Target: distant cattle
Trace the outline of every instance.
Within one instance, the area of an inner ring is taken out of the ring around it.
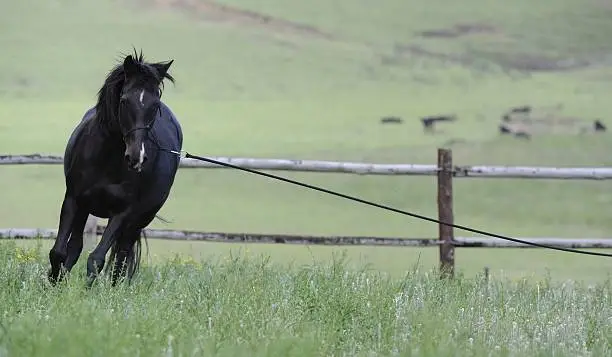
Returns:
[[[457,119],[455,115],[442,115],[440,116],[429,116],[421,118],[421,121],[426,132],[431,132],[434,128],[434,124],[440,122],[452,122],[456,120]]]
[[[607,128],[606,127],[600,120],[595,120],[594,125],[594,130],[597,131],[602,131],[602,132],[606,131]]]
[[[507,126],[503,124],[500,124],[499,127],[499,133],[503,135],[512,133],[511,129]]]
[[[514,133],[514,136],[518,138],[527,139],[527,140],[531,139],[531,134],[529,132],[525,131],[518,131]]]
[[[520,126],[511,126],[507,124],[500,124],[498,128],[500,134],[503,135],[512,135],[517,138],[526,139],[528,139],[527,140],[531,138],[531,133],[524,128]]]
[[[380,121],[383,124],[392,123],[396,123],[398,124],[403,122],[403,121],[400,117],[392,116],[385,116],[387,117],[382,117]]]
[[[514,107],[510,109],[510,113],[530,113],[532,109],[532,107],[528,105],[524,105],[526,106]]]

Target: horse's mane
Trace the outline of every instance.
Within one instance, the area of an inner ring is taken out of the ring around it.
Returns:
[[[158,90],[160,98],[163,91],[164,84],[163,80],[166,79],[174,83],[174,79],[168,72],[164,73],[161,79],[160,74],[154,66],[162,63],[150,63],[145,61],[141,50],[138,54],[135,48],[133,54],[126,55],[122,54],[118,64],[109,72],[102,86],[97,93],[98,99],[95,107],[96,111],[96,115],[100,124],[113,125],[117,123],[118,109],[119,101],[121,93],[125,80],[125,76],[123,62],[127,56],[131,56],[138,67],[137,73],[139,77],[135,79],[138,83],[146,84],[159,83]]]

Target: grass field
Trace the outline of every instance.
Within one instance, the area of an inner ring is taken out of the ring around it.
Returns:
[[[0,56],[0,153],[62,153],[67,137],[86,109],[92,105],[95,94],[118,55],[136,45],[151,60],[176,59],[171,70],[178,84],[167,86],[163,96],[183,124],[186,150],[205,155],[345,160],[391,163],[434,163],[436,146],[452,146],[456,164],[487,164],[585,166],[611,166],[609,134],[576,134],[574,128],[553,128],[526,141],[497,135],[499,116],[511,106],[529,104],[539,107],[563,106],[561,114],[610,123],[610,37],[612,4],[603,0],[516,1],[512,2],[472,0],[455,5],[440,1],[380,0],[375,7],[371,2],[342,0],[298,2],[229,0],[219,2],[150,0],[86,2],[24,0],[19,2],[1,1],[0,42],[4,56]],[[173,194],[160,214],[173,223],[154,222],[153,226],[214,231],[434,237],[437,226],[275,182],[225,170],[183,170],[178,175]],[[612,225],[608,212],[612,196],[610,183],[472,179],[455,181],[455,222],[514,236],[610,237]],[[1,227],[56,227],[63,189],[61,166],[2,167],[0,182],[3,189],[0,222]],[[548,270],[555,279],[605,280],[612,267],[609,259],[574,256],[562,253],[525,250],[462,250],[457,253],[458,268],[471,275],[490,265],[494,274],[541,277]],[[285,174],[292,177],[418,213],[436,215],[434,178],[392,177],[367,177],[326,174]],[[400,276],[413,264],[435,265],[436,250],[397,250],[358,248],[346,250],[353,262],[363,259],[384,271]],[[338,249],[257,246],[248,249],[270,254],[275,262],[305,262],[314,256],[325,260]],[[151,254],[182,252],[198,256],[225,256],[235,245],[151,242]],[[434,135],[425,135],[417,118],[438,113],[457,113],[459,120]],[[423,37],[419,32],[452,28],[461,23],[480,32],[453,37]],[[406,120],[400,127],[379,125],[380,116],[397,114]]]
[[[152,266],[144,266],[137,284],[109,289],[107,280],[103,279],[89,291],[84,288],[83,267],[76,269],[79,274],[55,289],[49,289],[43,277],[46,270],[46,252],[39,249],[21,249],[11,242],[0,247],[0,310],[2,314],[0,340],[0,352],[6,356],[135,356],[442,356],[607,356],[612,352],[612,280],[588,286],[583,283],[556,283],[545,277],[515,281],[504,279],[486,280],[481,276],[445,281],[411,268],[402,279],[391,279],[377,271],[348,269],[340,255],[322,264],[279,265],[257,255],[243,254],[220,260],[193,261],[177,258]]]

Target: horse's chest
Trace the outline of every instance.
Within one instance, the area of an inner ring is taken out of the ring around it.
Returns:
[[[97,196],[102,195],[105,190],[101,189],[107,186],[120,185],[127,187],[126,183],[131,181],[129,172],[123,167],[122,163],[109,156],[106,161],[96,160],[92,160],[88,161],[87,165],[76,165],[68,172],[67,179],[67,183],[70,189],[78,196],[84,195],[88,196],[95,192]]]
[[[87,183],[81,186],[77,194],[79,200],[91,210],[97,217],[107,217],[122,211],[129,205],[134,202],[139,201],[142,187],[141,183],[127,178],[121,175],[100,171],[95,177],[87,181],[82,181]]]

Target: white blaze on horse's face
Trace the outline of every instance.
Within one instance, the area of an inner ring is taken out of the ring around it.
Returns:
[[[147,92],[146,88],[137,88],[132,89],[127,89],[122,99],[122,108],[131,109],[121,113],[123,115],[118,119],[124,121],[120,124],[125,132],[123,140],[125,145],[125,152],[124,156],[130,170],[141,172],[148,159],[144,143],[148,138],[148,133],[152,128],[155,118],[158,113],[157,108],[158,104],[158,100],[153,92]]]
[[[137,171],[140,172],[142,168],[142,164],[144,163],[144,158],[146,153],[144,143],[141,143],[141,148],[139,154],[139,160],[137,165],[136,166]]]

